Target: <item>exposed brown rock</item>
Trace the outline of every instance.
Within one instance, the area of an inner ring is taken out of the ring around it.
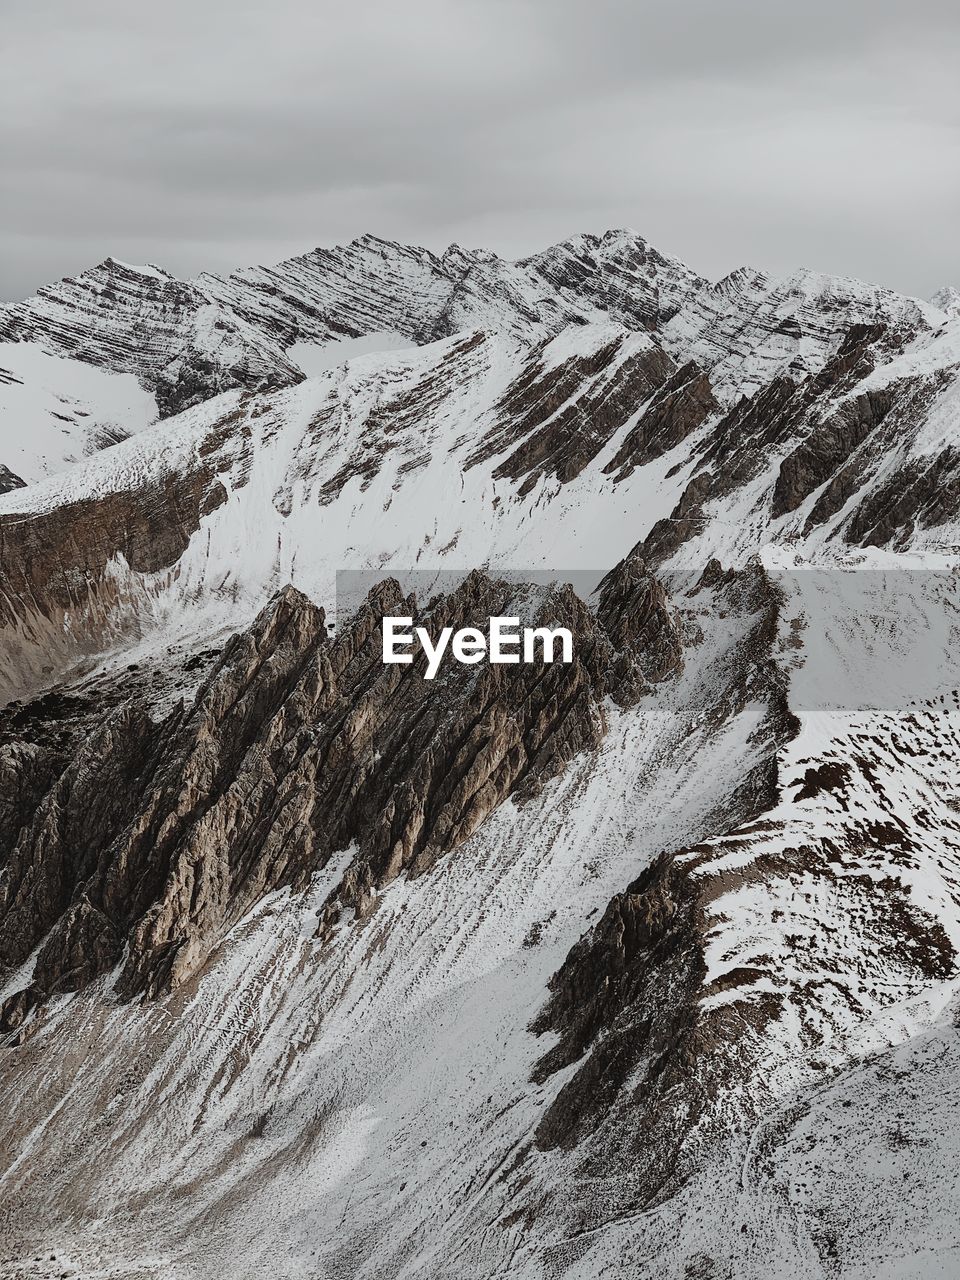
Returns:
[[[533,1032],[561,1031],[561,1037],[538,1063],[535,1078],[541,1080],[577,1061],[605,1033],[570,1081],[562,1088],[537,1128],[537,1140],[542,1147],[568,1146],[588,1135],[643,1058],[649,1058],[651,1073],[659,1076],[665,1068],[675,1075],[687,1068],[696,1016],[691,1000],[705,972],[696,923],[696,892],[692,882],[672,857],[661,855],[624,893],[614,896],[596,927],[578,942],[551,983],[551,999],[532,1027]]]
[[[630,429],[615,457],[604,470],[608,473],[615,473],[618,481],[627,478],[638,466],[642,466],[672,449],[689,436],[713,414],[719,411],[719,405],[714,396],[708,376],[691,360],[677,370],[656,393],[636,424]]]
[[[682,666],[682,641],[680,627],[669,604],[664,588],[649,570],[641,555],[634,552],[617,566],[601,583],[597,614],[618,652],[611,666],[608,687],[613,698],[623,706],[638,700],[648,682],[656,683],[676,673]]]
[[[844,403],[836,414],[818,426],[781,464],[772,499],[772,515],[778,517],[796,509],[808,496],[832,477],[856,449],[885,418],[896,398],[897,388],[893,384],[878,391],[868,391]],[[821,514],[827,509],[821,506]]]
[[[728,493],[755,477],[767,465],[767,450],[787,439],[798,427],[807,408],[803,394],[798,395],[799,383],[787,375],[775,378],[753,396],[742,398],[717,426],[703,455],[702,465],[708,466],[713,473],[712,492],[716,495]]]
[[[229,463],[242,465],[248,450],[249,433],[242,405],[215,422],[184,468],[174,471],[158,468],[152,473],[138,472],[126,486],[109,493],[80,498],[35,514],[0,515],[0,640],[4,653],[4,668],[0,675],[0,703],[50,681],[50,674],[71,664],[89,647],[102,652],[110,639],[137,625],[133,611],[117,609],[119,584],[111,569],[120,556],[134,573],[152,574],[175,565],[203,517],[222,505],[227,496],[217,472]]]
[[[674,369],[673,361],[660,347],[645,345],[630,351],[635,342],[626,332],[586,356],[572,357],[559,366],[546,367],[535,358],[508,390],[496,408],[497,426],[468,460],[468,467],[511,449],[508,457],[495,468],[494,476],[520,480],[519,493],[528,493],[543,475],[554,476],[564,484],[576,477],[646,400],[669,379]]]
[[[843,531],[843,537],[849,544],[867,546],[906,545],[916,528],[931,528],[955,519],[960,511],[960,448],[949,446],[930,458],[913,460],[900,467],[858,505]]]
[[[286,886],[303,889],[334,852],[355,843],[358,851],[322,918],[321,931],[332,927],[345,904],[364,916],[374,907],[374,891],[402,873],[418,875],[460,845],[505,798],[532,796],[578,752],[597,747],[605,731],[603,698],[622,679],[624,702],[642,693],[645,678],[662,679],[679,664],[676,630],[657,585],[646,574],[630,571],[594,616],[569,588],[524,590],[473,572],[457,589],[421,612],[391,579],[376,587],[354,619],[331,640],[323,612],[290,587],[281,592],[250,629],[230,640],[191,703],[155,721],[139,694],[120,700],[101,717],[80,698],[71,741],[49,738],[42,705],[10,708],[0,721],[0,764],[10,785],[1,823],[6,871],[0,891],[0,964],[13,969],[43,943],[29,986],[1,1015],[10,1030],[32,1006],[121,965],[116,990],[122,995],[160,992],[196,972],[218,941],[268,892]],[[452,662],[432,681],[423,680],[424,657],[409,666],[384,666],[381,659],[381,618],[409,612],[434,635],[444,626],[485,625],[490,615],[512,613],[540,626],[567,626],[575,635],[573,663],[466,666]]]

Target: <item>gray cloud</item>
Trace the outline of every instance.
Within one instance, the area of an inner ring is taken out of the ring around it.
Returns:
[[[0,294],[13,298],[110,254],[160,263],[181,274],[268,260],[370,231],[442,248],[452,240],[520,255],[576,231],[628,224],[710,276],[746,262],[781,271],[801,264],[870,278],[921,295],[960,275],[955,232],[960,205],[960,100],[955,84],[960,41],[960,13],[946,0],[804,0],[406,0],[367,0],[353,5],[305,0],[167,0],[161,5],[113,0],[0,0],[4,38],[0,61]]]

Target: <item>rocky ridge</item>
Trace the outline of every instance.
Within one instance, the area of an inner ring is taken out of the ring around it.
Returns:
[[[0,496],[0,540],[8,585],[0,610],[7,640],[6,697],[119,640],[151,631],[153,618],[194,618],[201,603],[248,618],[287,580],[329,605],[334,571],[342,567],[406,569],[487,564],[568,571],[605,569],[636,545],[654,565],[701,569],[712,556],[741,565],[761,546],[815,561],[841,561],[854,549],[948,548],[960,518],[957,450],[952,435],[960,367],[960,331],[953,322],[906,342],[883,325],[853,324],[816,374],[777,376],[760,391],[725,406],[715,391],[712,374],[693,362],[678,366],[656,338],[607,322],[577,326],[530,345],[509,334],[472,331],[410,351],[369,356],[293,387],[218,396],[93,458],[74,473]],[[604,517],[585,522],[577,517],[587,507]]]
[[[209,274],[184,282],[155,267],[135,267],[111,258],[77,277],[44,288],[33,299],[0,307],[0,340],[37,342],[50,352],[136,375],[156,395],[160,416],[167,416],[231,387],[259,388],[296,382],[303,374],[284,353],[297,342],[321,343],[389,329],[423,344],[475,326],[510,330],[529,340],[556,332],[567,325],[613,317],[631,327],[652,328],[701,282],[678,261],[665,258],[632,233],[619,232],[560,245],[534,258],[513,265],[486,251],[468,251],[452,245],[443,255],[367,236],[332,250],[320,249],[271,267],[247,268],[223,279]],[[662,289],[669,301],[662,306],[657,300]],[[629,294],[634,303],[617,302]]]
[[[458,845],[506,798],[533,795],[577,753],[597,746],[604,733],[603,699],[609,687],[629,702],[680,664],[680,642],[663,593],[641,576],[595,619],[568,587],[522,601],[508,585],[475,573],[421,614],[390,580],[375,589],[351,624],[330,639],[323,612],[291,588],[281,592],[245,633],[229,641],[192,700],[155,721],[148,710],[157,686],[129,673],[114,686],[106,713],[78,690],[7,709],[3,721],[2,772],[8,799],[3,816],[4,872],[0,909],[1,963],[16,970],[39,948],[28,983],[0,1009],[0,1026],[12,1030],[38,1001],[81,987],[120,964],[118,993],[161,992],[195,974],[213,948],[265,895],[285,886],[303,889],[334,854],[355,844],[357,852],[317,929],[329,928],[347,906],[361,918],[372,910],[377,893],[400,873],[421,874]],[[453,668],[433,682],[423,680],[423,665],[383,667],[380,619],[409,612],[432,633],[514,611],[537,626],[567,626],[575,635],[575,662],[514,667]],[[69,727],[55,733],[47,718],[65,710]]]
[[[317,343],[391,330],[421,345],[470,328],[491,328],[534,342],[571,325],[612,320],[631,330],[657,332],[675,357],[718,369],[717,386],[735,381],[741,392],[792,366],[810,371],[852,323],[884,322],[905,333],[928,329],[944,317],[937,307],[859,283],[803,272],[780,282],[745,268],[713,286],[677,259],[661,253],[633,231],[615,230],[600,236],[577,236],[513,264],[488,251],[450,246],[442,255],[368,235],[333,249],[319,248],[271,267],[248,267],[223,278],[208,273],[184,282],[155,266],[136,267],[111,258],[83,273],[43,288],[34,298],[0,307],[0,340],[39,343],[46,351],[135,375],[156,395],[160,415],[167,416],[231,387],[260,388],[294,382],[303,374],[286,353],[297,342]]]

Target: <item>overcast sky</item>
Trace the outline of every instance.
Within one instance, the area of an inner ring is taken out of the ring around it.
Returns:
[[[925,296],[945,282],[960,282],[960,5],[951,0],[378,0],[0,0],[0,294],[12,299],[107,256],[158,263],[180,275],[269,261],[369,231],[441,249],[453,241],[517,256],[580,231],[628,225],[713,278],[745,262],[779,272],[803,265],[867,278]]]

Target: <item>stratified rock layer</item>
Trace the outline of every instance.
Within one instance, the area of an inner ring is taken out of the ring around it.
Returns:
[[[195,973],[215,944],[267,893],[287,885],[302,889],[335,852],[355,845],[356,853],[318,928],[329,928],[346,905],[365,915],[373,909],[376,891],[401,873],[419,875],[464,841],[504,799],[530,797],[579,752],[597,746],[606,730],[602,702],[616,671],[632,673],[620,695],[635,698],[643,693],[645,657],[661,680],[680,663],[680,642],[664,598],[651,585],[639,610],[629,592],[595,619],[569,588],[523,592],[476,572],[421,614],[393,580],[378,586],[349,626],[331,640],[323,612],[293,589],[283,590],[247,632],[233,637],[188,706],[179,705],[163,719],[152,719],[135,676],[127,676],[106,711],[80,694],[8,708],[2,722],[4,876],[0,900],[0,963],[16,969],[40,946],[30,982],[3,1007],[3,1025],[15,1027],[36,1002],[81,986],[119,964],[118,992],[159,992]],[[424,657],[409,666],[382,664],[381,619],[410,613],[435,636],[444,627],[483,626],[489,616],[514,613],[538,626],[567,627],[575,634],[574,662],[468,666],[453,661],[433,680],[424,679]],[[46,719],[68,709],[59,733]]]

